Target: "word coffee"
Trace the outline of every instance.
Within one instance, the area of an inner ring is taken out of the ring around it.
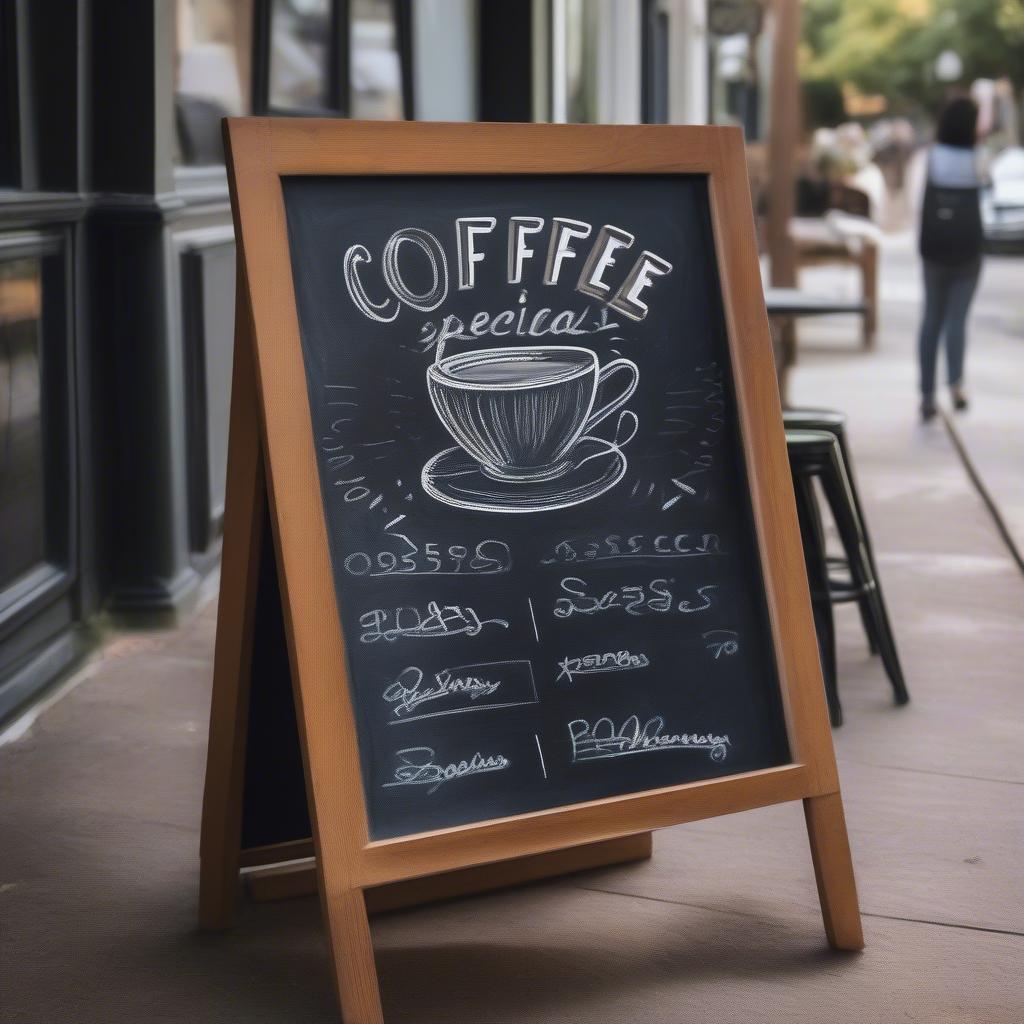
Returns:
[[[648,250],[642,250],[617,286],[607,280],[610,270],[623,260],[619,253],[634,247],[635,234],[608,222],[596,230],[590,222],[559,216],[551,218],[550,227],[542,216],[512,216],[505,226],[503,277],[509,286],[523,283],[525,265],[546,250],[542,283],[549,287],[559,285],[570,261],[580,261],[573,287],[578,293],[599,300],[636,322],[644,320],[650,310],[642,294],[672,270],[672,263]],[[384,324],[396,319],[403,304],[422,313],[438,308],[449,296],[448,254],[437,235],[419,227],[403,227],[390,234],[380,256],[380,275],[374,299],[367,289],[363,267],[374,262],[368,246],[359,242],[348,246],[343,259],[344,282],[352,301],[365,317]],[[497,231],[496,216],[465,216],[454,218],[453,229],[458,290],[469,290],[477,287],[477,268],[488,258],[481,239]],[[420,293],[410,288],[402,269],[403,253],[409,254],[415,249],[430,268],[431,285]],[[586,252],[579,245],[593,235],[593,242]],[[509,325],[514,317],[509,311]]]

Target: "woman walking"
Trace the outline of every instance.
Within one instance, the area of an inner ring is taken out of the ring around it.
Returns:
[[[976,152],[978,108],[970,98],[952,99],[940,116],[936,142],[928,155],[927,176],[922,212],[919,249],[923,259],[925,301],[919,336],[921,415],[926,422],[937,414],[935,396],[937,359],[940,337],[945,339],[947,377],[954,409],[964,410],[968,404],[963,385],[966,319],[980,273],[983,235],[980,212],[981,176]]]

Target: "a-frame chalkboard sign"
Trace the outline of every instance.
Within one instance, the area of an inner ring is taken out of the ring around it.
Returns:
[[[739,131],[716,128],[386,123],[244,118],[226,122],[230,175],[240,261],[226,521],[201,859],[201,921],[212,928],[230,922],[240,865],[300,853],[308,823],[345,1024],[382,1021],[367,910],[647,854],[651,829],[781,802],[803,800],[826,932],[834,948],[861,948],[861,926],[793,501]],[[281,713],[281,763],[275,763],[272,710],[291,680],[304,774],[274,798],[267,780],[285,776],[295,730]]]

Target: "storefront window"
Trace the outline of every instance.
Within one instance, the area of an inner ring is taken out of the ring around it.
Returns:
[[[637,123],[642,117],[644,9],[639,0],[550,0],[550,117],[555,122],[582,123]]]
[[[560,122],[577,123],[597,121],[597,69],[594,51],[595,34],[599,27],[596,20],[597,11],[583,0],[556,0],[552,12],[553,84],[553,119]]]
[[[45,510],[40,348],[41,334],[41,275],[39,259],[28,258],[0,261],[0,539],[0,592],[45,558]]]
[[[220,119],[248,113],[250,108],[252,0],[176,0],[176,108],[178,163],[197,165],[223,163]]]
[[[222,163],[221,118],[253,112],[286,115],[348,116],[365,119],[397,119],[404,116],[403,69],[400,20],[409,21],[408,0],[177,0],[176,104],[178,164],[196,166]]]
[[[764,133],[763,103],[767,93],[764,81],[769,64],[767,48],[769,40],[763,30],[764,8],[757,0],[710,0],[708,8],[709,66],[710,75],[709,102],[709,124],[741,126],[748,142],[759,141]]]
[[[268,102],[271,109],[280,111],[325,110],[333,106],[330,86],[332,66],[332,0],[272,0],[270,11],[270,37]]]
[[[399,119],[403,116],[402,78],[394,0],[351,0],[351,117],[365,119]]]
[[[273,113],[325,113],[368,119],[394,119],[403,117],[402,77],[395,0],[271,0],[268,65],[267,108]]]

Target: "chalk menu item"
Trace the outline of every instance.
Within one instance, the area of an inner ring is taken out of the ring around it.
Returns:
[[[742,448],[705,175],[623,176],[282,177],[295,294],[334,584],[343,632],[371,839],[390,838],[782,765],[790,760]]]

